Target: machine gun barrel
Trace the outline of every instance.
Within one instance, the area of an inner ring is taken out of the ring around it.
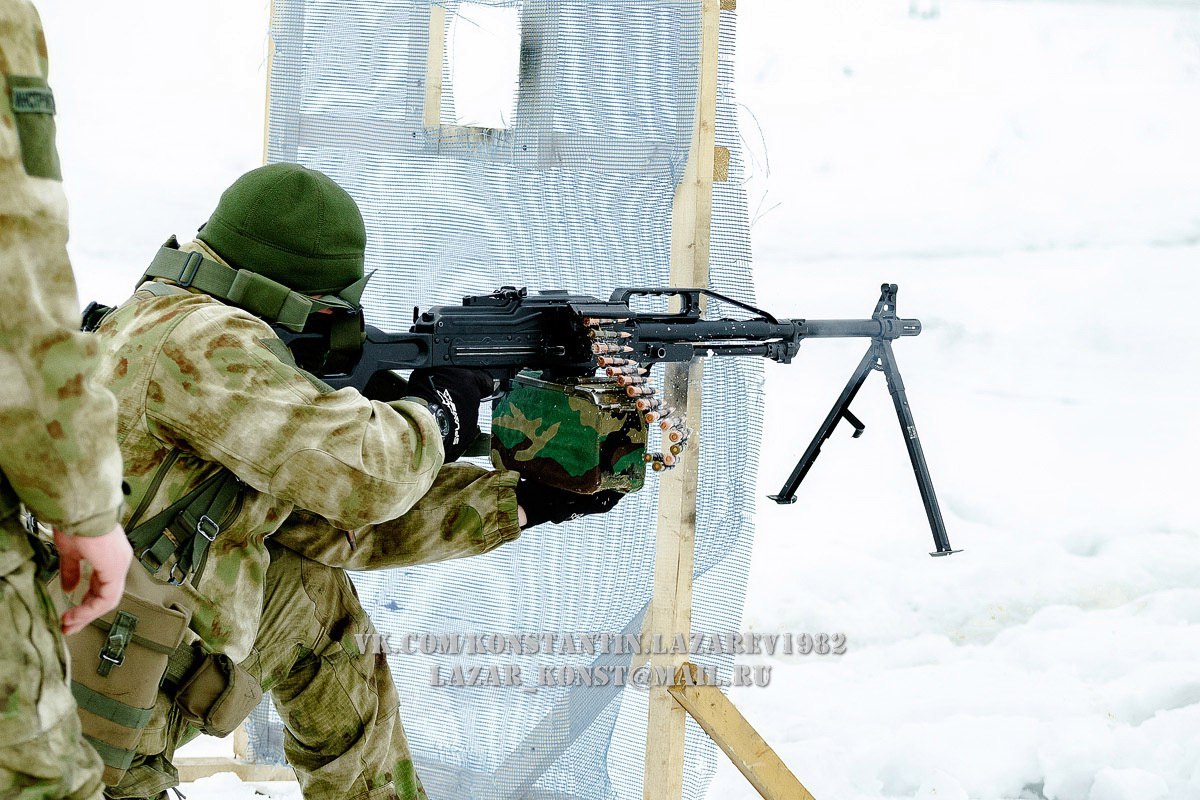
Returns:
[[[630,341],[635,357],[642,362],[687,361],[696,356],[763,356],[781,363],[789,363],[795,355],[802,340],[808,338],[865,338],[886,340],[919,335],[922,329],[920,320],[889,317],[855,320],[773,320],[769,319],[721,320],[683,319],[676,321],[661,321],[661,316],[652,316],[650,321],[635,320],[626,328],[632,335]]]
[[[859,320],[807,320],[802,323],[802,338],[878,338],[889,340],[905,336],[916,336],[922,332],[922,324],[918,319],[886,318]]]
[[[660,321],[635,321],[627,328],[632,334],[629,344],[633,349],[633,358],[644,363],[669,362],[686,362],[697,356],[762,356],[787,364],[798,350],[803,322],[788,320],[771,321],[760,319],[747,320],[704,320],[664,322]]]

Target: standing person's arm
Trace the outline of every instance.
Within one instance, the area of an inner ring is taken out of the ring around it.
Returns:
[[[0,317],[0,471],[23,503],[39,520],[56,528],[63,551],[63,578],[67,588],[78,579],[80,557],[92,562],[94,573],[85,603],[64,615],[64,629],[74,631],[117,605],[131,555],[118,521],[121,499],[122,462],[116,443],[116,408],[114,398],[91,380],[98,354],[95,339],[79,332],[79,313],[74,280],[66,252],[66,205],[54,142],[54,102],[45,80],[48,67],[39,17],[28,3],[0,0],[0,201],[0,295],[5,305]]]

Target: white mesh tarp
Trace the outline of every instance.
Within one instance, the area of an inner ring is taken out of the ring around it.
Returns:
[[[406,329],[415,306],[450,303],[509,284],[607,297],[615,286],[668,285],[672,197],[687,158],[695,110],[700,33],[698,0],[528,0],[518,4],[521,22],[521,71],[515,118],[510,128],[481,135],[423,126],[431,4],[417,0],[275,0],[268,160],[300,162],[330,174],[358,200],[368,228],[368,268],[377,270],[364,299],[370,322],[388,330]],[[392,655],[390,659],[418,772],[433,800],[641,798],[646,706],[644,690],[612,687],[456,688],[430,686],[431,666],[519,664],[527,676],[543,665],[590,665],[622,656],[560,654],[529,656]],[[650,476],[646,488],[603,517],[535,529],[490,555],[447,563],[353,576],[378,629],[390,633],[638,633],[651,594],[658,481]],[[693,630],[713,633],[738,630],[748,568],[761,423],[762,365],[753,359],[709,359],[705,369]],[[717,144],[731,150],[729,180],[715,185],[710,266],[713,289],[753,302],[746,205],[732,88],[733,12],[722,12]],[[702,798],[715,766],[716,747],[689,719],[685,797]],[[252,755],[261,761],[282,760],[279,719],[265,702],[250,721]],[[699,656],[694,661],[730,672],[732,656]],[[448,68],[441,118],[452,119]],[[442,3],[451,20],[459,3]]]

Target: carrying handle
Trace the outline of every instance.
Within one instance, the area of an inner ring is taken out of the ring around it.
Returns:
[[[772,324],[778,324],[777,318],[767,312],[743,302],[706,288],[646,287],[621,287],[614,290],[609,302],[627,305],[630,298],[634,296],[673,296],[681,298],[681,310],[678,312],[652,316],[663,318],[677,317],[682,318],[699,319],[701,314],[700,301],[701,296],[711,297],[754,314]]]

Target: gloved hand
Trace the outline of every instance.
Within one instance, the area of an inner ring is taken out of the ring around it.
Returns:
[[[384,402],[391,402],[401,400],[410,395],[407,382],[389,370],[382,370],[374,374],[368,381],[361,393],[368,399]]]
[[[446,463],[457,460],[480,434],[478,423],[479,408],[482,398],[491,395],[493,388],[492,380],[485,372],[457,367],[439,367],[413,370],[408,383],[408,393],[426,402],[441,426]]]
[[[518,504],[524,511],[527,519],[525,529],[547,522],[556,524],[594,514],[607,512],[617,505],[624,494],[609,490],[590,495],[578,494],[549,486],[533,481],[521,479],[516,488]]]

